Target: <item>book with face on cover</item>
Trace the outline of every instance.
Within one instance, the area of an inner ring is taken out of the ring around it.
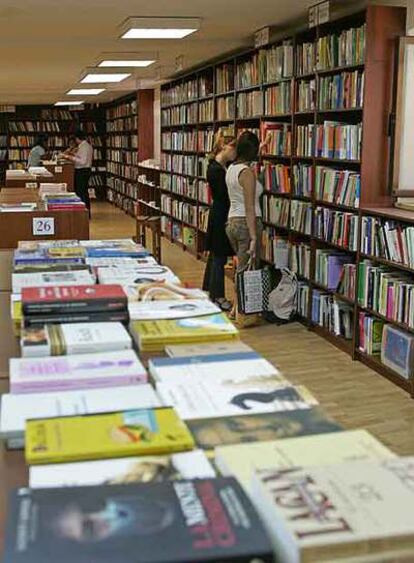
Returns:
[[[133,385],[147,382],[147,372],[133,350],[123,350],[125,351],[105,352],[94,354],[80,354],[74,355],[37,358],[10,358],[10,393],[36,393],[71,390],[91,389],[129,385]]]
[[[24,433],[26,421],[32,419],[69,416],[109,412],[143,408],[153,408],[161,406],[160,400],[152,386],[147,384],[124,387],[113,387],[106,389],[93,389],[76,391],[54,392],[38,394],[4,394],[1,398],[0,425],[0,436],[6,440],[20,439],[22,448],[24,441]]]
[[[102,322],[100,323],[84,323],[47,325],[37,328],[26,328],[22,330],[20,343],[23,357],[34,357],[67,355],[118,351],[132,348],[132,339],[122,323],[112,322]]]
[[[280,381],[284,380],[278,369],[256,352],[253,351],[249,352],[238,352],[225,354],[170,358],[151,358],[148,363],[148,369],[153,378],[158,382],[166,382],[189,378],[202,380],[206,378],[212,383],[218,383],[236,378],[239,381],[249,378],[273,376],[277,376]]]
[[[217,355],[242,352],[252,352],[253,349],[241,341],[228,342],[220,342],[212,344],[205,343],[201,344],[185,345],[173,345],[165,347],[165,352],[169,357],[174,358],[208,355]]]
[[[34,466],[30,467],[29,482],[31,488],[42,488],[65,487],[118,484],[158,482],[169,480],[211,478],[216,477],[216,472],[205,454],[201,449],[168,455],[132,457],[128,458],[82,462],[63,464],[55,464],[43,466]]]
[[[130,331],[140,350],[145,351],[162,351],[166,345],[176,344],[225,341],[238,339],[239,333],[237,328],[233,325],[225,314],[220,313],[206,316],[185,319],[142,321],[132,321],[130,324]]]
[[[158,409],[144,409],[78,416],[31,420],[26,421],[25,438],[25,449],[26,461],[30,465],[113,458],[140,455],[166,454],[194,449],[194,441],[186,425],[172,408],[160,408]]]
[[[164,406],[173,406],[184,420],[228,416],[246,415],[260,413],[302,409],[308,409],[317,404],[316,400],[306,388],[299,386],[295,387],[289,384],[277,375],[252,376],[240,376],[236,373],[231,376],[227,376],[220,378],[196,377],[176,377],[164,378],[162,382],[156,383],[156,389]]]
[[[256,471],[252,477],[251,498],[262,518],[272,541],[277,559],[286,563],[306,561],[330,562],[354,557],[357,562],[368,554],[372,556],[378,555],[379,561],[385,552],[414,551],[414,520],[413,516],[414,494],[413,480],[414,470],[414,457],[405,457],[382,460],[351,461],[342,464],[284,468],[270,467]]]
[[[120,285],[94,285],[90,285],[39,287],[27,287],[22,289],[22,306],[24,314],[56,313],[87,312],[112,311],[117,311],[126,309],[127,305],[127,296]]]
[[[142,301],[129,303],[128,307],[129,315],[131,320],[151,320],[172,319],[187,318],[213,314],[221,312],[220,308],[212,302],[206,299],[198,300],[183,299],[171,301],[167,300],[155,301]]]
[[[215,447],[229,445],[246,444],[304,436],[342,431],[343,427],[331,419],[318,407],[308,409],[291,410],[278,412],[243,415],[228,417],[217,417],[187,420],[187,424],[195,440],[197,446],[205,450],[213,450]]]
[[[38,287],[65,286],[70,286],[81,285],[79,286],[92,285],[95,283],[95,277],[90,271],[82,270],[81,271],[61,272],[24,273],[12,273],[12,289],[13,293],[21,293],[23,288]]]
[[[273,563],[273,556],[270,542],[251,502],[235,480],[230,478],[215,478],[108,486],[59,488],[43,490],[19,489],[11,496],[3,563],[137,563]]]
[[[133,268],[126,269],[114,267],[109,267],[97,268],[97,276],[100,284],[118,284],[130,286],[145,284],[153,282],[163,282],[165,281],[170,283],[179,284],[180,282],[179,278],[168,267],[160,265],[150,265],[146,266],[137,266]]]
[[[225,446],[219,446],[215,448],[215,462],[222,475],[236,477],[245,490],[249,491],[253,471],[270,467],[280,469],[346,462],[369,459],[375,460],[396,457],[388,448],[371,435],[368,431],[361,429],[301,437],[289,438],[282,440]]]

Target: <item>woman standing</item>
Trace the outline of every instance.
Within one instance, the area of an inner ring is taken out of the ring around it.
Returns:
[[[36,167],[40,166],[42,159],[44,159],[47,151],[46,151],[48,139],[47,135],[41,134],[36,137],[34,145],[29,154],[27,168]]]
[[[225,139],[219,131],[207,170],[207,180],[211,190],[212,204],[209,215],[205,249],[209,251],[209,255],[204,278],[203,289],[209,292],[211,300],[217,303],[223,311],[231,310],[231,304],[225,297],[225,265],[229,256],[235,254],[226,234],[226,225],[230,204],[226,181],[226,167],[235,157],[235,143],[233,139]]]

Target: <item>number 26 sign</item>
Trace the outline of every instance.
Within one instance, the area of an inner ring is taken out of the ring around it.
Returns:
[[[55,234],[55,217],[33,217],[32,230],[33,236],[51,236]]]

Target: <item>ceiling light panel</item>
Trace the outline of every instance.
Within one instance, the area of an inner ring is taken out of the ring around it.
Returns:
[[[154,60],[104,60],[97,66],[101,67],[114,67],[123,68],[121,67],[130,68],[140,68],[147,67],[156,62]]]
[[[119,83],[132,75],[129,73],[112,73],[108,74],[100,73],[90,73],[85,75],[81,81],[81,83],[85,83],[89,84],[96,83]]]
[[[79,96],[86,95],[98,95],[105,91],[105,89],[103,88],[81,88],[79,89],[75,88],[77,89],[72,89],[67,92],[67,95],[75,95]]]
[[[54,104],[56,106],[76,106],[81,105],[85,102],[83,101],[59,101]]]
[[[121,39],[181,39],[191,34],[200,29],[200,19],[196,18],[179,18],[145,17],[143,18],[134,17],[126,19],[121,26]]]

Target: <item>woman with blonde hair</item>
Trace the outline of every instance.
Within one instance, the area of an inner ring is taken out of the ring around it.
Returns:
[[[210,298],[224,311],[229,311],[232,307],[230,302],[225,297],[225,265],[229,256],[233,256],[234,252],[226,234],[226,226],[230,204],[226,181],[226,175],[227,165],[235,159],[235,141],[233,137],[227,137],[219,130],[216,136],[213,151],[209,156],[209,163],[207,171],[207,180],[212,194],[212,205],[210,210],[207,230],[205,250],[210,251],[204,277],[203,289],[209,292]]]

